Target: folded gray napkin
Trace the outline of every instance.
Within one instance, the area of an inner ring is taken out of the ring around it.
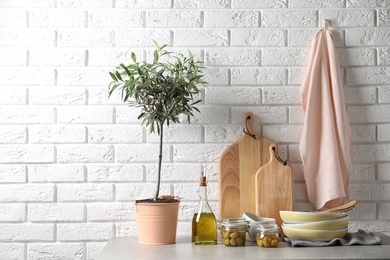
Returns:
[[[292,238],[288,237],[284,237],[284,241],[291,243],[292,247],[296,247],[300,246],[307,247],[320,247],[336,245],[350,246],[351,245],[380,245],[382,242],[381,238],[377,235],[373,233],[369,233],[362,230],[358,230],[358,232],[354,233],[349,233],[342,238],[336,238],[329,241],[311,241]]]

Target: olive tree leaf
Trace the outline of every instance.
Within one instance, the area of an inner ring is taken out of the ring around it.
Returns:
[[[136,60],[136,56],[134,52],[131,52],[131,57],[134,63],[138,62]]]
[[[122,82],[122,78],[119,72],[120,71],[116,71],[115,76],[119,79],[117,80],[121,80]]]

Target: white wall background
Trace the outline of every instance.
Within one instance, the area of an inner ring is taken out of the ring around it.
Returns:
[[[349,199],[358,199],[359,205],[349,214],[353,220],[350,228],[390,232],[390,0],[112,0],[0,0],[0,245],[1,259],[93,259],[112,236],[136,236],[135,220],[131,199],[153,195],[158,142],[156,136],[149,135],[136,119],[137,113],[121,103],[118,96],[107,100],[108,72],[121,62],[127,63],[131,51],[146,60],[153,49],[152,39],[169,44],[175,52],[189,49],[205,62],[208,84],[203,97],[200,114],[195,117],[192,125],[180,124],[166,129],[163,190],[184,197],[180,211],[179,235],[190,235],[190,222],[197,199],[199,172],[205,171],[209,180],[209,197],[216,214],[218,210],[217,160],[222,150],[242,134],[242,117],[244,112],[251,111],[256,115],[256,130],[279,143],[283,158],[288,158],[294,170],[296,209],[309,210],[305,191],[298,145],[304,116],[300,104],[299,87],[307,64],[311,40],[325,18],[329,20],[339,52],[345,85],[344,89],[353,135],[352,155],[353,169]]]

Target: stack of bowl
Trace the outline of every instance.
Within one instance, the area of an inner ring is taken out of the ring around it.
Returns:
[[[329,241],[335,238],[343,238],[348,232],[349,217],[343,213],[332,213],[310,212],[288,211],[280,211],[280,216],[283,222],[281,227],[285,236],[295,239],[313,241]]]

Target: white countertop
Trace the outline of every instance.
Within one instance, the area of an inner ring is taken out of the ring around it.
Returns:
[[[107,244],[96,260],[120,260],[124,259],[157,260],[167,260],[178,259],[182,260],[197,259],[208,259],[212,260],[219,259],[235,259],[239,260],[244,259],[320,259],[390,259],[390,237],[381,234],[377,234],[382,237],[382,245],[370,246],[358,246],[360,245],[348,246],[314,247],[291,247],[287,242],[281,242],[277,248],[267,248],[259,247],[253,242],[247,242],[245,247],[227,247],[222,244],[211,246],[200,246],[192,245],[190,237],[177,237],[177,244],[152,246],[139,244],[137,237],[129,238],[113,238]]]

